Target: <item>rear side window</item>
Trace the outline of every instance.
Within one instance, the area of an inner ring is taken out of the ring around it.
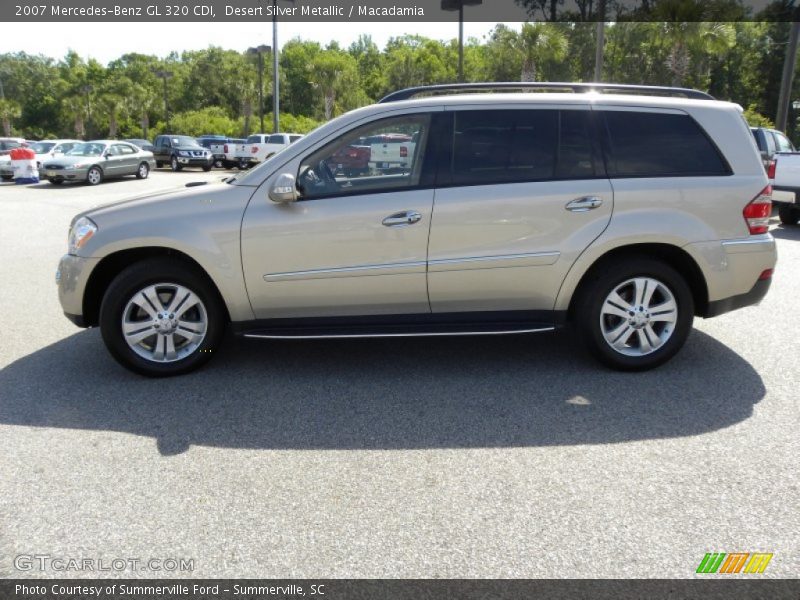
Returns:
[[[778,132],[773,132],[775,139],[777,147],[777,152],[793,152],[794,148],[791,142],[782,134]]]
[[[253,135],[253,136],[248,137],[246,143],[250,144],[253,143],[260,143],[261,141],[261,136],[257,135]]]
[[[611,177],[717,176],[730,174],[730,169],[706,134],[690,116],[682,114],[637,112],[629,111],[604,111],[609,139],[609,153],[608,170]]]
[[[281,135],[273,135],[268,138],[267,143],[272,144],[284,144],[284,137]]]
[[[590,111],[543,110],[459,111],[455,115],[452,163],[452,183],[456,185],[503,183],[564,179],[590,178],[595,176],[590,129]]]

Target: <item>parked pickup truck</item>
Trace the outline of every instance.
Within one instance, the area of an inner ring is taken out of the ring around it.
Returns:
[[[248,137],[245,143],[237,146],[237,151],[235,156],[240,168],[247,168],[256,164],[264,161],[304,136],[300,134],[289,133],[267,134],[262,133],[252,135]]]
[[[800,152],[777,152],[774,156],[768,170],[768,176],[771,181],[773,188],[772,200],[778,207],[781,222],[788,225],[796,225],[800,220],[800,204],[797,199],[800,195]]]
[[[403,134],[384,134],[377,140],[368,140],[370,144],[370,155],[369,168],[374,171],[385,173],[409,168],[413,159],[416,142],[412,136]]]
[[[205,148],[211,152],[213,156],[215,166],[230,169],[238,165],[238,160],[235,158],[237,145],[244,145],[245,139],[237,139],[219,135],[206,135],[197,138],[198,142]]]

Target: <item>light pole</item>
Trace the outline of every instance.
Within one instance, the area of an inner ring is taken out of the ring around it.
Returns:
[[[458,74],[458,82],[464,82],[463,65],[463,36],[464,6],[474,6],[482,4],[483,0],[441,0],[441,9],[444,11],[458,11],[459,15],[459,51]]]
[[[248,48],[247,53],[250,55],[258,55],[259,93],[260,132],[264,133],[264,111],[263,88],[263,74],[264,68],[263,53],[268,53],[273,49],[268,45],[260,45],[260,46]]]
[[[173,72],[166,70],[153,69],[153,73],[159,78],[163,79],[164,105],[166,129],[169,130],[169,120],[168,99],[168,95],[167,80],[173,76]]]

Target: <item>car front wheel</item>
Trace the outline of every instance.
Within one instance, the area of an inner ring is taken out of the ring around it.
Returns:
[[[651,369],[666,362],[675,355],[685,343],[692,326],[694,306],[691,290],[685,280],[670,266],[660,261],[648,259],[626,259],[605,265],[604,269],[597,269],[581,290],[573,314],[578,334],[592,355],[605,364],[618,370],[637,371]]]
[[[102,182],[103,178],[103,174],[102,170],[98,167],[91,167],[87,173],[86,180],[88,184],[93,186],[98,184]]]
[[[171,159],[170,164],[171,170],[174,172],[180,171],[182,169],[182,165],[180,164],[175,156],[174,155]]]
[[[218,294],[205,275],[182,261],[158,258],[146,260],[130,266],[117,276],[106,291],[101,306],[99,322],[103,339],[112,356],[121,364],[134,372],[151,377],[160,377],[182,374],[197,369],[209,360],[220,345],[226,325],[225,312]]]

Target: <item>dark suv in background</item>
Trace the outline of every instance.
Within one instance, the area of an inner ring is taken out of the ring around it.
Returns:
[[[167,163],[173,171],[179,171],[188,166],[199,167],[208,172],[213,167],[214,161],[212,153],[201,146],[195,138],[189,136],[168,134],[155,137],[153,153],[158,168]]]

